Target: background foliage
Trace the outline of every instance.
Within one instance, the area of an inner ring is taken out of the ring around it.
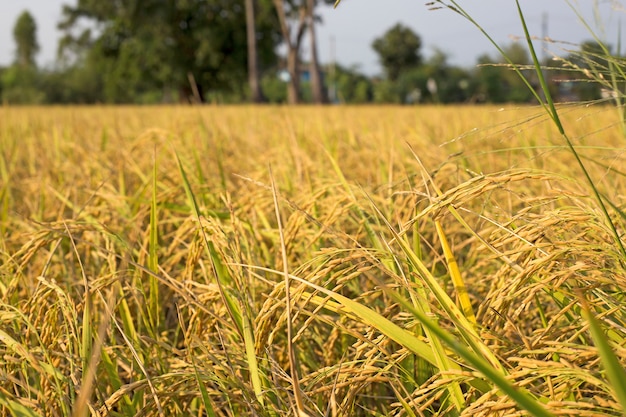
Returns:
[[[34,61],[37,52],[36,23],[27,11],[16,20],[14,35],[17,51],[14,65],[1,69],[0,94],[4,103],[149,103],[202,102],[233,103],[265,100],[272,103],[297,102],[326,102],[328,98],[341,103],[531,103],[532,95],[517,75],[497,55],[477,57],[477,67],[466,68],[450,65],[445,52],[438,50],[426,58],[421,49],[421,38],[408,27],[398,24],[379,36],[371,45],[379,57],[384,74],[370,77],[360,73],[358,67],[344,68],[333,63],[301,62],[302,35],[315,40],[315,8],[328,6],[332,1],[221,0],[147,1],[127,0],[103,3],[93,0],[81,0],[74,6],[64,6],[59,26],[65,34],[59,44],[59,56],[54,68],[37,68]],[[564,59],[545,62],[551,69],[550,81],[558,99],[565,101],[574,99],[591,100],[601,98],[600,85],[584,75],[583,69],[590,69],[590,58],[603,51],[596,41],[589,41],[577,48],[570,48]],[[512,43],[504,48],[514,64],[527,65],[531,62],[524,47],[517,43]],[[248,44],[246,33],[246,6],[253,1],[255,44]],[[290,67],[290,57],[278,54],[279,46],[286,46],[288,39],[299,65]],[[262,90],[253,96],[251,92],[257,85],[248,78],[252,67]],[[256,61],[251,68],[247,61],[251,45],[256,48]],[[284,10],[285,26],[281,25],[277,9]],[[321,74],[321,85],[317,85],[316,70]],[[311,42],[307,49],[316,50],[316,42]],[[602,62],[594,62],[594,68],[602,67]],[[290,80],[299,79],[295,86]]]

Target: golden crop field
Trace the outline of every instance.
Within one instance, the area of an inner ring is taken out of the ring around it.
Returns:
[[[118,416],[135,415],[256,416],[619,415],[626,351],[625,271],[626,143],[616,109],[610,106],[561,107],[564,126],[608,213],[607,217],[571,150],[542,109],[534,107],[205,107],[112,107],[0,108],[0,416]]]

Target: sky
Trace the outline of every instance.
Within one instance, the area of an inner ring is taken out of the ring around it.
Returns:
[[[319,6],[322,23],[318,28],[319,55],[324,64],[334,59],[343,66],[355,66],[368,75],[380,74],[381,69],[371,45],[373,41],[398,22],[410,27],[422,38],[422,53],[427,59],[437,48],[449,55],[449,63],[466,67],[475,65],[477,56],[486,53],[496,56],[494,49],[476,27],[451,10],[430,10],[426,0],[343,0],[335,10],[329,6]],[[580,22],[570,5],[574,6],[591,26],[598,36],[613,45],[617,45],[621,21],[626,22],[625,0],[520,0],[532,36],[542,37],[542,21],[547,23],[547,34],[551,39],[573,43],[579,43],[592,37],[588,30]],[[54,65],[58,40],[61,35],[56,26],[60,19],[62,4],[74,4],[76,0],[0,0],[0,66],[8,65],[13,61],[15,48],[12,33],[16,19],[23,10],[28,10],[34,17],[38,26],[38,38],[41,48],[37,60],[40,66],[49,67]],[[456,0],[499,44],[506,44],[523,34],[514,0]],[[547,44],[549,53],[562,54],[563,48],[576,48],[565,44]],[[305,40],[303,57],[308,55],[308,44]],[[536,45],[540,50],[543,44],[538,40]]]

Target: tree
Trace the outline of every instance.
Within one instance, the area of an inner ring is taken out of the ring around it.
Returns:
[[[252,103],[259,103],[264,100],[261,89],[259,72],[257,51],[256,28],[255,19],[256,21],[255,4],[255,0],[245,0],[246,20],[247,49],[248,53],[247,59],[248,65],[248,79]]]
[[[420,65],[422,59],[420,54],[421,42],[421,38],[409,28],[398,23],[386,32],[382,37],[375,39],[372,45],[373,49],[378,53],[381,63],[389,80],[396,81],[402,72]]]
[[[63,19],[60,26],[67,34],[62,43],[64,52],[76,53],[75,46],[81,43],[88,48],[78,64],[101,72],[95,75],[103,79],[104,100],[110,102],[137,101],[138,97],[169,97],[176,91],[180,100],[210,98],[214,100],[240,100],[246,95],[245,87],[248,76],[248,54],[246,26],[246,11],[244,0],[121,0],[114,2],[103,2],[96,0],[79,0],[76,6],[64,6]],[[255,10],[255,36],[259,65],[271,66],[276,59],[275,48],[279,40],[275,16],[271,11],[271,0],[257,0],[259,10]],[[96,36],[74,33],[80,19],[86,19],[97,26]]]
[[[17,65],[13,65],[3,72],[0,81],[2,85],[2,102],[13,104],[39,104],[46,102],[46,95],[39,87],[39,75],[35,68],[22,68]]]
[[[506,93],[503,80],[503,68],[495,65],[493,58],[486,54],[483,54],[478,58],[477,63],[478,65],[475,73],[475,77],[478,87],[474,101],[481,102],[488,102],[501,103],[507,101]]]
[[[353,103],[358,104],[370,102],[373,96],[373,90],[371,81],[364,75],[359,72],[357,67],[345,68],[337,64],[336,66],[333,83],[335,83],[337,90],[337,96],[340,102],[345,103]]]
[[[46,98],[45,94],[39,89],[39,74],[36,67],[35,56],[39,49],[36,35],[37,29],[35,21],[28,11],[24,11],[17,19],[13,30],[14,40],[16,44],[16,55],[14,64],[3,72],[0,81],[2,93],[2,101],[6,103],[27,104],[36,104],[44,102]]]
[[[472,93],[472,84],[470,74],[465,70],[459,67],[453,66],[448,63],[448,56],[442,51],[437,49],[433,55],[419,67],[403,72],[397,82],[400,89],[405,95],[404,102],[409,103],[421,102],[442,103],[454,103],[463,102],[468,101]]]
[[[311,84],[312,100],[318,104],[327,101],[325,91],[322,80],[318,56],[317,40],[315,26],[317,19],[315,15],[315,9],[319,0],[273,0],[279,20],[283,39],[287,48],[287,70],[289,74],[288,89],[288,103],[295,104],[301,100],[300,81],[300,51],[303,37],[307,28],[309,37],[311,53],[309,65],[309,69]],[[334,4],[334,0],[322,0],[326,4]]]
[[[574,71],[575,77],[578,81],[573,85],[573,93],[577,95],[578,100],[587,101],[596,100],[602,98],[602,87],[612,90],[611,77],[612,67],[616,66],[616,59],[612,55],[610,46],[600,44],[594,40],[588,40],[581,43],[577,51],[572,51],[565,57],[564,62],[566,68]],[[621,65],[620,61],[617,65]]]
[[[306,0],[273,0],[279,21],[283,40],[287,48],[287,70],[289,74],[288,89],[288,100],[289,104],[297,104],[300,100],[300,50],[303,37],[305,33],[307,17],[307,4]]]
[[[35,20],[28,11],[23,11],[18,18],[14,27],[13,34],[16,45],[16,64],[23,68],[32,68],[36,67],[35,56],[39,50],[39,45],[37,41],[37,28]]]
[[[487,55],[482,55],[479,59],[479,64],[476,75],[477,85],[477,92],[479,101],[486,101],[498,103],[507,102],[525,103],[533,100],[533,95],[529,88],[515,71],[511,68],[511,63],[517,66],[524,75],[526,79],[532,82],[536,79],[533,70],[524,68],[530,64],[530,58],[527,50],[522,44],[515,42],[504,47],[503,51],[510,61],[506,61],[504,58],[498,59],[494,59]]]
[[[328,101],[326,91],[323,84],[320,67],[318,56],[317,39],[315,25],[317,20],[314,12],[316,4],[316,0],[307,0],[307,8],[308,30],[311,54],[309,71],[311,75],[311,86],[313,103],[320,104]],[[324,0],[324,4],[334,4],[335,0]]]
[[[507,102],[525,103],[533,100],[533,94],[517,73],[509,66],[504,65],[502,73],[502,82],[504,85]],[[510,62],[518,67],[526,79],[532,82],[537,80],[534,70],[525,68],[532,62],[526,47],[521,42],[513,42],[502,49]],[[502,65],[507,61],[501,60]]]

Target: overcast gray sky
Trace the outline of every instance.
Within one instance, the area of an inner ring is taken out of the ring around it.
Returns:
[[[493,49],[483,36],[472,25],[450,10],[430,11],[425,0],[343,0],[338,8],[320,7],[323,23],[318,30],[320,54],[323,62],[331,60],[331,38],[335,43],[335,55],[338,62],[344,65],[358,65],[363,72],[371,75],[381,72],[376,56],[371,47],[372,41],[397,22],[411,26],[422,38],[424,55],[429,56],[436,46],[449,55],[451,63],[467,66],[473,65],[478,55],[485,52],[492,53]],[[49,66],[54,63],[57,43],[60,34],[55,27],[60,18],[62,3],[74,4],[76,0],[0,0],[0,66],[12,63],[14,52],[12,29],[18,15],[26,9],[32,13],[38,25],[38,37],[41,49],[38,59],[40,65]],[[591,37],[565,0],[521,0],[532,35],[542,36],[542,15],[547,15],[548,35],[555,40],[578,43]],[[518,36],[522,34],[514,0],[457,0],[498,42],[509,43],[511,36]],[[573,0],[571,1],[598,33],[610,43],[616,45],[619,24],[626,16],[620,0]],[[594,9],[600,11],[602,26],[595,25]],[[552,45],[549,50],[557,53],[560,47]]]

